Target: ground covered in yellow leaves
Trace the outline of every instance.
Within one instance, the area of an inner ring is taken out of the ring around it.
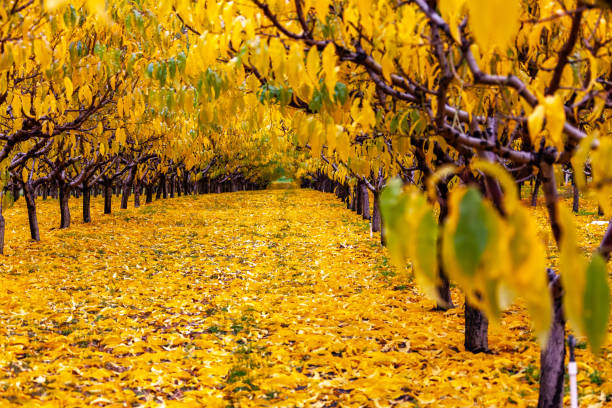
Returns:
[[[538,351],[525,314],[518,306],[505,313],[501,326],[490,328],[491,354],[474,355],[464,352],[462,306],[445,313],[432,311],[433,302],[424,299],[407,277],[391,269],[377,238],[370,238],[368,224],[342,206],[333,196],[306,190],[285,190],[198,196],[164,200],[133,210],[116,210],[112,216],[101,216],[101,202],[94,201],[92,225],[76,223],[68,230],[53,229],[59,217],[56,201],[40,202],[41,243],[28,243],[26,217],[22,202],[7,212],[7,248],[0,272],[0,405],[73,406],[315,406],[533,406],[537,403]],[[605,404],[612,393],[612,349],[609,344],[600,358],[594,358],[581,341],[578,352],[581,404]],[[597,216],[582,212],[585,247],[592,250],[605,227],[588,223]],[[73,200],[73,218],[79,215],[78,200]],[[455,303],[462,305],[460,293],[455,293]]]

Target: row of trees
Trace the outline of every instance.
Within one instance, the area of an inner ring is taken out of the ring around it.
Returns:
[[[159,35],[160,20],[152,13],[140,14],[134,5],[117,3],[112,10],[95,2],[87,2],[80,7],[49,2],[44,6],[38,2],[18,0],[10,3],[2,17],[0,80],[0,192],[2,199],[0,210],[0,253],[3,249],[5,221],[1,211],[22,194],[28,211],[32,240],[41,240],[36,211],[36,197],[52,194],[59,199],[60,228],[70,227],[69,197],[77,195],[83,198],[83,221],[91,221],[90,200],[92,192],[104,194],[104,213],[111,213],[112,190],[122,190],[121,207],[127,208],[129,195],[134,192],[134,205],[139,206],[143,193],[147,203],[156,197],[184,193],[233,191],[244,188],[260,188],[273,179],[284,166],[291,167],[292,155],[281,154],[289,142],[278,137],[282,131],[256,126],[260,120],[278,121],[274,115],[258,104],[236,106],[234,98],[222,99],[220,93],[229,79],[207,69],[194,77],[186,63],[186,56],[172,39],[181,44],[183,40]],[[221,115],[222,109],[232,109],[233,115]],[[121,23],[118,15],[128,16]]]
[[[572,217],[559,204],[558,186],[565,170],[572,173],[578,191],[596,196],[606,217],[612,215],[612,139],[610,132],[612,37],[610,10],[601,2],[566,0],[482,1],[478,0],[344,1],[150,1],[105,3],[92,0],[78,8],[63,1],[40,4],[20,0],[5,8],[0,83],[2,122],[0,165],[26,192],[37,184],[58,186],[60,203],[73,191],[113,184],[139,192],[150,183],[164,186],[178,179],[195,183],[202,174],[217,181],[236,176],[255,181],[280,164],[297,167],[297,176],[312,175],[320,188],[338,193],[348,204],[369,218],[368,190],[373,193],[373,231],[385,226],[384,237],[397,265],[410,264],[421,287],[444,309],[452,307],[448,282],[455,281],[465,292],[466,349],[475,352],[487,351],[488,319],[499,320],[502,308],[519,293],[524,298],[542,345],[540,407],[562,406],[565,319],[588,338],[594,351],[601,349],[607,330],[609,299],[606,260],[612,247],[612,231],[608,228],[597,254],[586,259],[575,242]],[[541,184],[549,216],[549,227],[560,252],[559,264],[551,264],[536,225],[518,199],[517,186],[529,179]]]

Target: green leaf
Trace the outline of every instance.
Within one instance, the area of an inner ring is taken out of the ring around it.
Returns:
[[[334,93],[334,100],[335,102],[339,102],[343,105],[346,101],[348,97],[348,90],[345,84],[341,83],[342,82],[338,82],[335,84]]]
[[[388,229],[392,229],[398,222],[399,218],[403,216],[404,205],[405,201],[402,196],[403,188],[403,183],[401,179],[396,177],[389,181],[381,193],[380,198],[380,208],[383,221]]]
[[[315,112],[319,112],[322,106],[322,96],[319,90],[315,90],[313,94],[312,98],[308,106],[311,111],[317,113]]]
[[[584,295],[584,300],[583,315],[585,332],[593,352],[597,354],[604,343],[607,332],[608,321],[610,314],[610,291],[607,280],[607,274],[606,263],[600,254],[595,254],[592,258],[590,263],[586,271],[586,285]]]
[[[421,219],[416,232],[415,238],[417,263],[421,272],[426,275],[427,279],[431,282],[435,282],[437,273],[437,253],[438,225],[436,219],[431,211],[427,211]]]
[[[488,243],[489,239],[489,230],[487,227],[487,216],[481,195],[476,189],[470,188],[462,198],[459,207],[459,218],[454,237],[454,248],[458,263],[465,275],[474,276]]]

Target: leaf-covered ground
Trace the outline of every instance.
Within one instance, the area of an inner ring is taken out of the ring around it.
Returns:
[[[94,223],[86,226],[79,221],[79,200],[72,200],[74,224],[69,230],[53,229],[59,218],[56,202],[40,202],[42,243],[28,243],[26,217],[22,201],[8,211],[7,252],[0,271],[0,406],[15,405],[62,407],[83,406],[302,406],[533,406],[537,403],[538,347],[530,333],[528,319],[519,306],[505,313],[502,326],[490,328],[491,355],[464,353],[462,307],[444,313],[432,311],[433,302],[425,300],[405,275],[395,273],[364,221],[346,209],[332,196],[302,189],[213,195],[162,200],[135,210],[116,210],[112,216],[101,216],[101,202],[93,202]],[[608,345],[601,358],[595,359],[581,341],[578,352],[581,404],[607,404],[612,396],[612,348]],[[593,249],[606,227],[589,223],[597,218],[588,207],[579,218],[585,249]],[[461,296],[457,291],[454,301],[461,306]],[[545,217],[539,208],[535,215]]]

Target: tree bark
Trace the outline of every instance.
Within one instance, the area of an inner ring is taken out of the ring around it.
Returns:
[[[546,348],[541,351],[540,356],[540,384],[538,404],[538,408],[562,408],[563,404],[564,382],[565,369],[564,365],[565,357],[565,318],[563,313],[562,300],[562,290],[559,276],[549,269],[548,271],[549,285],[553,299],[553,309],[554,313],[553,320]]]
[[[111,214],[112,210],[112,192],[113,194],[112,186],[111,182],[108,182],[104,184],[104,214]]]
[[[86,223],[90,223],[91,221],[91,213],[90,209],[91,195],[91,187],[90,187],[85,184],[84,185],[82,191],[83,191],[82,202],[83,222]]]
[[[25,187],[24,196],[26,203],[31,239],[35,241],[40,241],[40,236],[36,210],[35,195],[31,188]]]
[[[70,227],[70,214],[69,205],[70,191],[68,186],[64,183],[60,183],[59,188],[59,194],[60,216],[60,229],[64,229]]]
[[[484,314],[479,309],[472,307],[466,298],[465,305],[465,338],[464,343],[466,351],[469,351],[473,353],[487,352],[489,351],[488,344],[488,320]]]

